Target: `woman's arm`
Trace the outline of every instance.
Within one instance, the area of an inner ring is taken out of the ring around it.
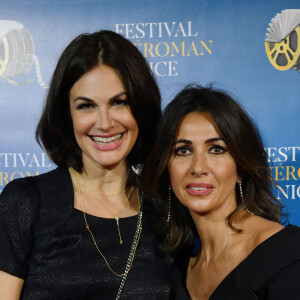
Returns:
[[[20,297],[21,290],[24,282],[24,280],[14,276],[2,271],[0,271],[0,300],[8,300],[6,299],[13,300],[18,300]]]

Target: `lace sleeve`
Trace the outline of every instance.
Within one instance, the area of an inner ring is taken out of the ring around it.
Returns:
[[[34,226],[37,221],[39,208],[36,190],[30,178],[25,178],[12,181],[4,189],[0,196],[0,270],[4,271],[10,274],[23,279],[25,278],[27,273],[33,244],[34,232]]]

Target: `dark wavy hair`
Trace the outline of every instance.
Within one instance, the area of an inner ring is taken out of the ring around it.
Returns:
[[[273,195],[272,190],[274,186],[267,161],[267,156],[258,130],[251,119],[238,103],[225,91],[213,89],[211,85],[207,87],[202,87],[198,85],[189,85],[180,92],[176,96],[165,108],[159,129],[157,141],[149,158],[146,162],[142,174],[142,183],[148,195],[153,197],[158,216],[158,231],[163,241],[165,248],[170,251],[178,249],[182,246],[190,246],[198,235],[188,209],[181,204],[172,191],[172,204],[170,221],[166,222],[168,211],[168,189],[170,182],[168,171],[168,164],[173,152],[173,144],[177,130],[183,117],[192,112],[209,113],[217,124],[220,134],[225,141],[229,152],[232,156],[237,166],[237,171],[242,180],[242,185],[244,197],[244,203],[240,198],[236,185],[236,191],[237,207],[227,218],[228,225],[236,232],[242,232],[241,230],[233,226],[233,221],[238,215],[241,210],[245,207],[258,216],[280,223],[281,205]]]
[[[90,34],[82,34],[77,37],[68,45],[59,58],[56,68],[53,74],[44,109],[36,130],[36,140],[46,151],[51,160],[58,166],[72,167],[79,172],[83,170],[82,153],[75,139],[72,121],[70,112],[69,95],[70,90],[76,81],[95,66],[104,64],[116,70],[120,74],[127,92],[129,107],[139,127],[139,134],[136,143],[127,158],[128,184],[135,184],[129,181],[135,177],[130,167],[143,163],[145,158],[153,146],[157,130],[157,125],[161,116],[161,100],[160,93],[152,73],[144,57],[130,41],[117,33],[107,30],[103,30]]]

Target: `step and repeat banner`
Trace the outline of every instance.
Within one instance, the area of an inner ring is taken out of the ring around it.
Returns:
[[[270,158],[270,167],[274,178],[281,187],[275,191],[275,196],[285,204],[290,223],[300,224],[300,0],[257,0],[247,1],[221,0],[130,0],[64,0],[17,0],[0,1],[0,193],[8,182],[16,178],[47,172],[55,167],[35,141],[34,133],[42,108],[51,76],[61,52],[74,37],[81,33],[109,29],[122,34],[134,43],[147,59],[155,75],[162,94],[164,107],[186,84],[193,82],[204,85],[211,83],[232,93],[254,119],[261,131],[266,151]]]

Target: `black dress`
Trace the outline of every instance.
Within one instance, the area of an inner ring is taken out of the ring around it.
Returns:
[[[293,225],[289,225],[263,242],[254,249],[245,260],[240,263],[220,284],[208,300],[252,300],[257,299],[280,300],[296,300],[300,299],[300,228]],[[190,255],[181,253],[181,257],[178,262],[182,271],[182,283],[185,284],[186,280],[186,272]]]
[[[102,299],[106,300],[115,299],[122,279],[112,274],[99,254],[85,226],[82,212],[74,208],[74,197],[71,179],[67,169],[59,167],[55,170],[38,176],[15,180],[7,185],[1,194],[0,203],[0,269],[25,280],[21,296],[22,300],[50,300]],[[144,199],[143,219],[142,224],[143,228],[132,266],[126,280],[121,299],[169,299],[171,288],[172,259],[158,251],[157,243],[150,217],[151,209],[148,202]],[[87,215],[87,219],[100,249],[103,253],[114,270],[119,273],[124,272],[137,224],[137,216],[120,219],[120,228],[124,242],[120,245],[115,219],[108,219]]]

